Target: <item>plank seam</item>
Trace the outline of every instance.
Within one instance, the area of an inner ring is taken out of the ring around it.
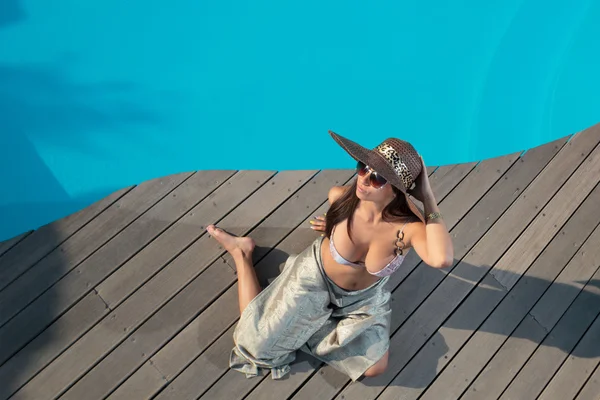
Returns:
[[[106,299],[103,299],[99,292],[98,292],[96,288],[93,288],[93,291],[104,304],[107,309],[111,311],[113,311],[112,309],[105,300]]]
[[[537,319],[531,312],[532,310],[530,309],[527,313],[527,315],[531,317],[535,322],[538,325],[544,330],[546,337],[550,332],[546,326],[545,326],[539,321]]]
[[[506,286],[501,282],[492,274],[489,272],[493,269],[490,269],[490,271],[486,272],[486,275],[489,276],[499,285],[508,293],[511,289]]]
[[[235,267],[230,264],[225,258],[224,255],[220,255],[218,259],[219,259],[224,263],[231,269],[233,273],[237,275],[237,271]]]
[[[153,361],[152,358],[149,358],[148,360],[150,365],[158,372],[163,380],[167,383],[169,383],[169,381],[166,377],[164,373],[159,369]],[[120,388],[120,385],[119,386]]]

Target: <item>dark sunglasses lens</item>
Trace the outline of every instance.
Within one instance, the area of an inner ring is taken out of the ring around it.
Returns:
[[[359,176],[363,176],[367,173],[367,169],[365,164],[359,161],[356,168]]]
[[[373,172],[370,177],[370,183],[374,188],[378,189],[384,186],[387,182],[387,180],[383,177]]]

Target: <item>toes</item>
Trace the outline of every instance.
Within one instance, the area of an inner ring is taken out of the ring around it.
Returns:
[[[219,233],[219,228],[217,228],[213,225],[208,225],[206,229],[208,232],[208,233],[214,236]]]

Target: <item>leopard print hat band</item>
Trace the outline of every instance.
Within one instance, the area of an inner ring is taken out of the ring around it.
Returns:
[[[402,181],[407,189],[411,189],[414,183],[414,178],[406,163],[404,162],[403,158],[393,146],[386,142],[385,141],[374,149],[380,153],[385,159],[389,163],[396,174]]]

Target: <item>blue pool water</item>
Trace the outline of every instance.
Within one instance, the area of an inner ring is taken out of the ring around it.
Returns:
[[[352,167],[352,162],[327,134],[328,128],[370,147],[391,135],[411,141],[423,155],[426,163],[438,165],[483,159],[530,148],[594,125],[600,118],[600,45],[600,0],[518,0],[417,2],[404,0],[369,3],[354,1],[314,2],[157,0],[1,0],[0,5],[0,191],[0,240],[65,216],[122,187],[176,172],[207,169],[306,169]]]

